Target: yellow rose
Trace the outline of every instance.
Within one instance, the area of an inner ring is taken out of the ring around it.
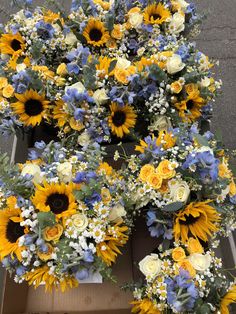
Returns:
[[[142,181],[146,182],[148,177],[153,174],[155,173],[155,169],[153,165],[147,164],[143,166],[140,171],[139,177]]]
[[[40,259],[45,262],[49,261],[52,257],[52,254],[54,250],[52,246],[53,245],[47,244],[47,252],[44,252],[38,251],[37,254]]]
[[[111,49],[113,49],[117,48],[116,40],[112,38],[108,39],[108,41],[106,42],[106,46]]]
[[[116,69],[114,71],[114,75],[118,82],[123,83],[121,84],[127,85],[129,82],[128,78],[130,78],[128,77],[135,73],[135,69],[136,70],[134,66],[130,66],[126,69],[124,69],[116,67]]]
[[[13,96],[14,92],[14,89],[12,85],[8,84],[7,86],[3,88],[2,93],[5,98],[9,98]]]
[[[179,261],[178,264],[179,267],[189,272],[189,274],[192,278],[196,276],[196,272],[193,266],[189,260],[187,259],[186,259]]]
[[[111,200],[111,195],[109,189],[105,188],[102,188],[101,190],[101,194],[102,200],[105,205],[109,204]]]
[[[58,67],[56,73],[58,74],[56,75],[62,76],[66,76],[68,73],[67,69],[67,65],[65,63],[61,63]]]
[[[8,85],[8,81],[6,77],[0,77],[0,89],[2,89]]]
[[[182,90],[182,84],[178,81],[176,81],[171,84],[171,89],[172,93],[179,94]]]
[[[203,253],[204,251],[203,247],[202,246],[198,240],[194,238],[190,237],[188,241],[187,248],[187,249],[190,254],[199,253]]]
[[[55,225],[51,227],[46,227],[43,232],[44,238],[47,241],[58,241],[60,238],[63,232],[63,228],[62,225],[58,224]]]
[[[155,189],[160,189],[162,185],[162,180],[161,176],[158,173],[154,173],[152,174],[147,178],[147,182]]]
[[[122,30],[122,28],[120,24],[116,24],[115,26],[114,24],[114,27],[111,33],[111,36],[114,38],[119,40],[122,39],[123,35]]]
[[[187,257],[186,256],[184,249],[180,247],[176,247],[178,248],[173,249],[172,253],[172,257],[174,261],[178,262],[183,260]]]
[[[162,178],[163,179],[170,179],[174,177],[176,173],[173,167],[173,164],[168,160],[164,160],[158,165],[157,172]]]
[[[187,93],[187,94],[191,95],[190,94],[196,93],[198,92],[198,88],[196,84],[190,83],[192,84],[187,84],[185,87],[185,89]]]
[[[230,189],[229,194],[230,192],[230,196],[232,196],[236,195],[236,185],[234,181],[235,180],[232,180],[229,187]]]

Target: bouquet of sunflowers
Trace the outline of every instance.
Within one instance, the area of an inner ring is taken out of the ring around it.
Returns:
[[[36,144],[38,152],[32,151],[30,155],[31,159],[24,164],[19,164],[12,168],[7,165],[8,159],[3,155],[1,159],[1,181],[0,242],[1,242],[0,255],[2,262],[9,272],[15,274],[15,282],[25,281],[37,287],[44,282],[47,291],[59,285],[63,291],[68,287],[76,287],[79,281],[87,278],[95,272],[99,272],[104,276],[111,277],[109,268],[121,252],[119,248],[125,245],[129,237],[129,227],[131,223],[127,211],[124,184],[122,177],[111,167],[101,159],[100,153],[91,148],[87,153],[67,150],[58,143],[52,142],[47,146],[42,142]]]
[[[0,130],[4,135],[21,130],[25,132],[44,123],[56,128],[60,142],[36,143],[37,150],[31,151],[27,163],[9,167],[6,155],[1,156],[0,171],[1,186],[0,238],[0,257],[5,267],[14,274],[17,282],[26,281],[36,287],[44,282],[49,290],[60,285],[62,290],[77,286],[79,281],[96,272],[110,276],[109,267],[114,263],[121,247],[126,244],[134,218],[139,214],[143,214],[151,236],[161,239],[158,251],[147,256],[138,264],[146,282],[134,286],[133,312],[142,314],[167,313],[214,313],[218,310],[227,314],[227,305],[236,300],[234,281],[230,281],[214,251],[218,244],[217,236],[228,236],[236,227],[235,207],[236,201],[236,187],[233,173],[229,165],[230,153],[226,151],[210,131],[202,131],[203,124],[211,118],[212,104],[221,86],[221,81],[216,81],[212,71],[214,63],[188,39],[197,34],[201,16],[197,14],[194,5],[183,0],[110,0],[73,0],[70,14],[56,13],[42,7],[30,11],[27,6],[15,15],[1,30],[0,43],[1,63],[0,78]],[[136,142],[136,153],[128,157],[123,146],[114,153],[114,161],[125,161],[121,171],[116,171],[103,160],[103,150],[99,144],[126,142]]]

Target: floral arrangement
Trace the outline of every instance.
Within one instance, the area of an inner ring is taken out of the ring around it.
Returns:
[[[59,286],[63,292],[67,287],[76,287],[79,282],[95,272],[100,272],[104,278],[112,278],[109,268],[116,260],[117,255],[121,254],[120,248],[128,241],[131,221],[127,212],[124,184],[122,177],[111,167],[101,159],[100,152],[92,148],[85,153],[76,151],[68,151],[58,143],[52,142],[47,146],[43,142],[35,144],[39,151],[31,151],[31,159],[24,164],[19,164],[12,168],[7,165],[8,161],[5,155],[1,157],[1,200],[0,223],[0,257],[3,265],[11,273],[15,275],[15,281],[20,283],[25,280],[31,285],[38,286],[44,283],[47,291]]]
[[[174,243],[174,247],[159,253],[146,256],[139,264],[139,268],[144,275],[146,282],[145,286],[137,286],[134,291],[135,300],[133,303],[132,313],[150,313],[154,314],[165,313],[215,313],[220,310],[220,313],[229,313],[227,307],[235,297],[236,287],[231,284],[222,270],[222,263],[221,259],[216,257],[212,249],[204,249],[196,238],[191,237],[185,245],[181,245],[178,243]]]
[[[20,128],[28,129],[44,122],[59,127],[59,137],[68,137],[83,146],[85,142],[124,141],[137,139],[151,131],[159,131],[163,121],[176,126],[182,121],[189,123],[201,119],[207,119],[211,111],[210,102],[217,93],[220,83],[214,81],[211,70],[213,63],[192,44],[187,41],[186,37],[189,32],[193,35],[197,32],[197,26],[201,18],[196,13],[194,5],[186,2],[173,0],[153,2],[143,1],[133,3],[132,1],[111,2],[99,1],[73,1],[69,17],[39,7],[33,11],[23,10],[16,14],[2,30],[0,45],[2,71],[0,79],[1,99],[1,130],[4,134]],[[140,128],[140,123],[145,124],[145,128]]]

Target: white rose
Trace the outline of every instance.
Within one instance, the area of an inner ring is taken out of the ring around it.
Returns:
[[[105,89],[103,88],[101,89],[99,89],[94,92],[93,97],[97,105],[101,105],[106,103],[109,99],[108,95],[107,94]]]
[[[190,194],[190,190],[188,185],[185,181],[177,182],[175,183],[177,184],[172,184],[170,180],[169,186],[170,188],[170,195],[171,199],[175,202],[181,202],[186,203]]]
[[[143,15],[137,12],[135,13],[131,13],[129,16],[129,22],[132,27],[132,28],[136,28],[136,29],[140,27],[142,25],[143,21]]]
[[[209,87],[211,83],[211,82],[210,78],[206,77],[204,77],[201,81],[201,83],[200,83],[202,87]]]
[[[174,74],[181,71],[185,66],[185,65],[182,61],[181,57],[178,55],[174,54],[173,56],[168,59],[166,64],[167,70],[168,73],[170,74]]]
[[[82,232],[85,230],[88,225],[88,220],[87,216],[86,216],[83,214],[76,214],[72,216],[71,219],[73,226],[74,227],[75,227],[77,231]]]
[[[165,116],[158,116],[158,115],[156,116],[154,122],[153,120],[150,126],[149,125],[149,130],[153,132],[154,131],[159,131],[168,130],[172,126],[169,118]]]
[[[76,90],[80,93],[84,93],[85,92],[85,88],[83,84],[80,82],[78,82],[70,86],[67,86],[65,90],[66,91],[69,89],[78,89]]]
[[[66,162],[59,164],[57,167],[57,172],[60,179],[62,181],[66,183],[70,182],[71,181],[73,176],[72,173],[72,167],[71,163],[67,162]]]
[[[146,256],[139,264],[140,271],[145,275],[147,279],[155,278],[160,272],[161,270],[161,265],[162,263],[157,254],[153,254]]]
[[[16,69],[18,73],[26,69],[26,65],[23,63],[19,64],[16,66]]]
[[[65,38],[65,42],[67,45],[71,45],[72,46],[78,41],[76,36],[71,32],[67,34]]]
[[[120,69],[124,69],[124,70],[128,68],[131,64],[132,63],[128,60],[124,58],[118,58],[117,61],[116,67]]]
[[[33,176],[33,180],[32,178],[33,183],[38,184],[40,184],[43,180],[43,176],[41,172],[41,170],[39,166],[35,164],[29,163],[30,164],[25,164],[21,172],[21,175],[24,176],[28,174]]]
[[[208,254],[205,255],[197,253],[193,253],[195,254],[191,254],[188,258],[190,262],[194,268],[196,270],[200,272],[204,272],[205,270],[209,269],[211,262],[212,259],[210,255]]]
[[[189,5],[189,3],[188,3],[184,0],[175,0],[181,7],[181,8],[185,10]]]
[[[87,131],[85,131],[80,135],[78,137],[78,144],[82,145],[80,146],[85,146],[89,144],[90,140],[90,137]]]
[[[177,12],[177,13],[174,14],[170,22],[169,27],[170,31],[174,34],[178,34],[184,30],[185,26],[185,18],[182,14]]]
[[[122,204],[118,204],[113,207],[112,208],[109,215],[109,219],[110,221],[114,221],[114,222],[120,219],[121,218],[126,215],[126,212],[124,206],[120,205]]]

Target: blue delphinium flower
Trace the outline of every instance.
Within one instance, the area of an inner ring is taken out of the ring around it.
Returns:
[[[180,269],[180,274],[176,276],[172,279],[173,278],[167,278],[166,277],[165,282],[167,286],[167,301],[170,306],[175,310],[178,312],[183,312],[190,311],[192,310],[197,299],[199,295],[197,289],[188,272],[184,270]]]
[[[91,250],[86,250],[84,253],[83,258],[84,262],[91,263],[95,262],[94,261],[94,258],[93,254]]]
[[[181,45],[177,51],[176,54],[180,56],[184,63],[185,62],[186,62],[190,56],[189,47],[186,45]]]
[[[148,229],[150,233],[151,237],[155,237],[157,238],[161,236],[165,239],[171,240],[173,237],[172,223],[171,220],[166,222],[166,224],[161,223],[158,221],[157,220],[157,216],[155,211],[151,210],[150,209],[147,213],[147,223]]]
[[[36,26],[38,36],[44,40],[46,40],[50,39],[54,36],[55,30],[52,25],[43,21],[40,21],[36,23],[35,28]]]
[[[218,169],[220,161],[214,157],[213,153],[210,151],[204,151],[202,152],[198,152],[189,154],[186,159],[186,160],[183,164],[182,168],[185,170],[190,168],[194,166],[195,168],[196,166],[196,172],[200,174],[200,176],[201,180],[205,183],[210,183],[216,181],[218,177],[219,167]]]
[[[80,270],[78,270],[75,274],[75,276],[78,281],[87,279],[89,277],[89,273],[88,269],[84,268]]]
[[[12,77],[13,84],[12,84],[16,92],[21,94],[25,92],[29,87],[31,80],[29,74],[28,75],[27,71],[23,70],[16,74]]]

